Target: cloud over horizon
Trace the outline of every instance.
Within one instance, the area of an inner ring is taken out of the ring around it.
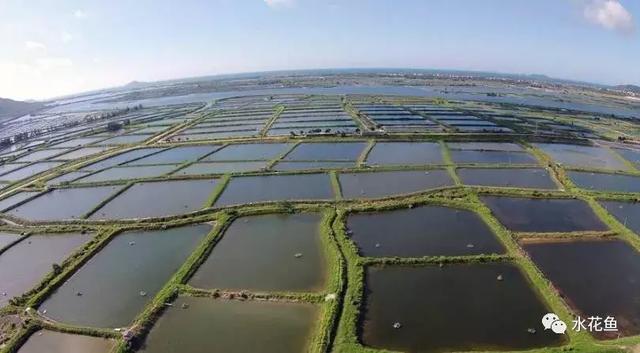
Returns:
[[[632,14],[617,0],[590,0],[585,2],[585,6],[583,12],[585,19],[594,24],[609,30],[628,35],[635,33],[635,22]]]
[[[270,7],[289,7],[295,4],[295,0],[264,0],[265,3]]]

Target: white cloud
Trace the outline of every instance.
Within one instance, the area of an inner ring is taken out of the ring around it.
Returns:
[[[632,34],[635,30],[635,25],[633,17],[631,13],[625,9],[623,5],[617,0],[589,0],[585,5],[583,12],[585,18],[590,22],[603,28],[625,34]]]
[[[295,4],[295,0],[264,0],[265,3],[270,7],[289,7]]]
[[[45,71],[63,68],[67,68],[73,66],[73,62],[69,58],[61,57],[43,57],[41,58],[37,58],[35,61],[37,68]]]
[[[79,19],[83,19],[87,17],[87,13],[84,10],[78,9],[73,12],[74,17],[75,17]]]
[[[42,43],[34,41],[27,41],[23,44],[25,44],[25,48],[31,51],[42,51],[46,50],[46,45],[45,45]]]
[[[68,43],[72,41],[73,39],[73,35],[65,31],[66,32],[62,32],[61,37],[61,41],[64,43]]]

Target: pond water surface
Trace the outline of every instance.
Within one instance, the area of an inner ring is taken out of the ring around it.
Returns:
[[[243,289],[254,291],[316,291],[323,287],[326,275],[326,262],[321,241],[320,226],[321,214],[281,214],[244,217],[236,220],[226,231],[223,237],[215,246],[212,252],[191,279],[190,284],[200,288]]]
[[[134,318],[157,293],[180,267],[205,236],[213,228],[208,223],[164,230],[144,231],[129,231],[116,236],[97,254],[85,264],[41,305],[40,312],[46,311],[46,316],[65,323],[84,326],[113,328],[127,326]]]
[[[396,195],[411,193],[453,185],[453,181],[446,170],[430,170],[428,171],[389,171],[373,172],[351,173],[339,173],[339,179],[343,196],[348,199],[363,198],[378,198]]]
[[[366,272],[366,294],[362,333],[363,343],[368,346],[396,351],[425,352],[482,350],[520,350],[559,344],[562,339],[559,335],[543,330],[541,319],[548,311],[517,267],[507,263],[456,265],[413,267],[403,266],[369,267]],[[393,325],[398,322],[402,328],[396,330]],[[530,334],[527,329],[535,329],[537,334]],[[504,280],[496,280],[500,275]]]
[[[109,353],[115,345],[114,341],[102,338],[63,333],[45,330],[39,330],[31,335],[23,345],[18,349],[17,353]]]

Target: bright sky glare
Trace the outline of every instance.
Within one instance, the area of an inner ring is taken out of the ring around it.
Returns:
[[[640,2],[632,0],[482,0],[478,1],[456,0],[328,0],[139,0],[135,1],[61,0],[0,0],[0,97],[19,99],[40,99],[100,88],[121,85],[134,80],[149,81],[204,75],[266,70],[321,68],[380,67],[454,69],[540,74],[609,84],[640,83],[640,45],[637,20],[640,15]]]

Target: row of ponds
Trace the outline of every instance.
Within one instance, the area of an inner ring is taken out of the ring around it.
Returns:
[[[363,343],[372,347],[414,352],[481,349],[521,349],[563,344],[562,337],[541,330],[540,319],[549,309],[518,266],[508,263],[493,263],[409,266],[405,265],[367,266],[365,274],[366,288],[362,310],[360,336]],[[113,328],[129,325],[213,228],[209,223],[174,228],[143,231],[128,231],[117,235],[39,306],[39,313],[62,323],[90,327]],[[327,251],[320,230],[321,215],[312,213],[242,217],[234,221],[187,284],[204,289],[248,290],[256,292],[322,292],[329,280]],[[142,352],[199,352],[203,350],[215,352],[299,352],[304,350],[314,332],[320,309],[318,305],[295,303],[251,302],[204,298],[179,297],[155,325]],[[640,290],[640,254],[624,241],[611,238],[568,241],[541,240],[522,240],[520,245],[576,312],[583,315],[613,316],[617,318],[620,335],[640,334],[640,319],[636,295]],[[506,249],[481,218],[472,211],[438,206],[421,206],[388,211],[352,213],[347,218],[347,233],[362,257],[405,257],[504,254]],[[0,256],[1,304],[35,286],[50,269],[52,263],[59,263],[94,237],[90,234],[35,234],[25,238],[2,232],[0,242],[4,249]],[[570,199],[528,199],[484,197],[484,201],[504,225],[515,231],[559,232],[607,229],[582,201]],[[113,341],[42,331],[33,334],[18,352],[36,352],[45,345],[62,352],[107,352]],[[618,217],[628,214],[633,204],[606,202],[604,206]],[[613,338],[609,333],[597,333],[597,338]],[[394,328],[395,322],[402,323],[402,329]]]

